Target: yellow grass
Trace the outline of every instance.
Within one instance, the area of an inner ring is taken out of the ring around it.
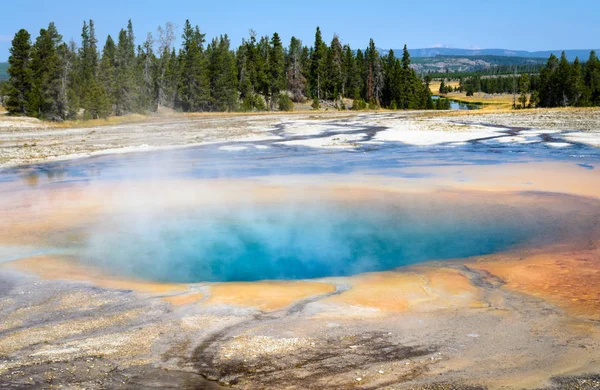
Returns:
[[[486,110],[491,110],[512,109],[514,96],[511,94],[493,94],[493,95],[482,93],[475,93],[474,96],[466,96],[465,92],[455,92],[444,95],[448,98],[467,103],[473,103],[484,104],[483,109]]]
[[[440,81],[432,81],[430,84],[430,91],[435,95],[439,95],[439,90],[441,83]],[[459,81],[446,81],[446,85],[454,88],[459,86]]]
[[[343,113],[348,111],[340,111],[333,109],[329,110],[319,110],[275,111],[245,112],[203,112],[183,113],[174,111],[167,113],[163,113],[148,115],[134,114],[123,116],[111,116],[106,119],[82,120],[73,120],[56,123],[47,122],[56,128],[87,128],[125,124],[139,123],[170,118],[182,119],[187,118],[191,119],[200,118],[213,118],[230,117],[253,116],[269,116],[278,115],[283,116],[287,115],[302,114]],[[368,112],[374,110],[364,110],[360,112]]]
[[[432,94],[446,97],[458,101],[466,103],[471,103],[484,104],[483,110],[490,111],[490,110],[495,111],[507,109],[511,109],[513,104],[513,94],[493,94],[477,93],[473,96],[466,96],[466,92],[454,92],[446,94],[439,94],[439,88],[441,83],[439,81],[435,81],[430,84],[430,90]],[[453,87],[459,87],[459,81],[451,81],[446,84]]]
[[[120,116],[112,116],[105,119],[83,120],[72,120],[54,123],[52,125],[57,128],[82,128],[103,126],[110,125],[114,125],[147,121],[147,120],[152,117],[148,116],[139,114],[130,114],[132,115]]]
[[[466,103],[473,103],[484,104],[483,110],[490,111],[496,111],[500,110],[511,109],[513,104],[513,94],[493,94],[477,93],[473,96],[466,96],[466,92],[454,92],[442,95],[439,93],[440,81],[434,81],[430,83],[430,91],[435,95],[440,95],[448,98]],[[447,81],[445,84],[454,88],[459,86],[459,81]]]
[[[425,117],[449,117],[488,114],[514,113],[535,115],[541,113],[548,113],[565,111],[574,112],[572,113],[583,112],[598,111],[600,108],[596,107],[571,107],[549,108],[542,108],[519,110],[512,109],[512,102],[511,105],[507,105],[493,104],[486,106],[482,109],[478,110],[453,110],[455,111],[442,110],[438,111],[434,110],[422,111],[418,115]]]

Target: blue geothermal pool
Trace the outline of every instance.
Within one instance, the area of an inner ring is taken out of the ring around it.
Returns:
[[[77,255],[84,261],[128,276],[167,282],[203,282],[301,279],[352,275],[364,272],[389,270],[418,262],[483,255],[510,249],[517,246],[548,242],[559,237],[567,230],[572,233],[579,231],[568,223],[566,214],[547,205],[540,207],[535,205],[541,195],[524,196],[524,200],[509,203],[489,202],[484,199],[451,200],[433,196],[403,196],[386,199],[371,197],[350,202],[316,200],[305,202],[257,203],[202,210],[145,215],[138,212],[103,221],[87,229],[87,238],[80,244]]]

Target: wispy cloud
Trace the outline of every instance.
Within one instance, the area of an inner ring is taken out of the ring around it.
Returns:
[[[12,39],[12,37],[8,35],[4,35],[0,34],[0,42],[10,42]]]

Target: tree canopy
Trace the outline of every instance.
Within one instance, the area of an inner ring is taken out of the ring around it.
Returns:
[[[259,38],[253,31],[234,49],[227,35],[218,36],[209,41],[199,27],[186,20],[182,30],[181,48],[174,47],[175,28],[172,22],[158,28],[158,40],[150,34],[137,47],[132,20],[115,35],[108,35],[100,45],[93,20],[83,22],[80,42],[65,42],[53,22],[41,30],[33,42],[30,33],[23,29],[17,32],[12,42],[8,69],[9,79],[3,88],[3,103],[11,114],[26,115],[52,120],[99,118],[115,115],[153,112],[163,107],[185,112],[222,111],[291,110],[294,102],[313,101],[313,107],[318,108],[326,101],[340,109],[354,108],[435,109],[429,86],[432,77],[420,75],[414,70],[409,50],[405,45],[400,57],[391,50],[383,56],[372,38],[367,48],[354,50],[335,34],[328,45],[317,26],[314,42],[308,46],[294,36],[285,47],[278,33]],[[569,63],[564,54],[560,59],[552,55],[539,74],[528,74],[527,80],[475,75],[462,78],[460,90],[520,93],[520,102],[534,90],[540,106],[600,106],[600,61],[593,51],[586,62]],[[354,102],[350,108],[345,105],[348,99]]]

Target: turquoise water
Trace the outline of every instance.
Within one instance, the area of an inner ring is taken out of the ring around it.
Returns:
[[[250,281],[276,279],[301,279],[351,275],[364,272],[388,270],[401,266],[424,261],[467,257],[492,253],[554,236],[551,226],[558,226],[556,215],[514,206],[466,203],[452,204],[435,200],[419,200],[398,202],[338,204],[334,202],[318,202],[298,204],[268,204],[178,213],[124,216],[118,219],[105,221],[92,229],[80,252],[85,261],[127,275],[158,281],[183,282]]]
[[[477,103],[468,103],[456,100],[450,98],[446,98],[451,101],[450,102],[450,110],[474,110],[481,109],[483,108],[483,104]],[[440,99],[440,96],[435,95],[431,97],[434,100]]]

